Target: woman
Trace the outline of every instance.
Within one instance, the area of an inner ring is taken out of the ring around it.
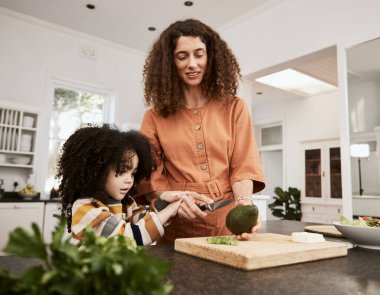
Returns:
[[[184,198],[177,215],[166,229],[162,242],[173,242],[177,238],[187,237],[225,235],[230,234],[225,225],[226,214],[237,204],[252,204],[251,194],[262,190],[265,186],[248,109],[244,102],[236,96],[240,75],[240,69],[236,59],[226,43],[220,38],[219,34],[198,20],[189,19],[171,24],[160,36],[153,46],[148,56],[144,67],[145,103],[153,108],[145,112],[140,131],[150,139],[157,155],[158,166],[149,183],[143,183],[137,191],[159,209],[165,205],[161,203],[160,193],[171,194],[185,193],[189,196]],[[213,212],[201,212],[196,204],[203,202],[210,203],[210,198],[215,201],[234,197],[235,202]],[[261,227],[261,218],[258,225],[252,229],[252,234],[244,234],[237,238],[248,239]]]

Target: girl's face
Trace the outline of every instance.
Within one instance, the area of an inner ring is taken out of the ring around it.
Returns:
[[[113,169],[110,170],[105,186],[105,192],[108,196],[113,198],[113,199],[118,201],[122,200],[134,184],[134,174],[136,173],[138,165],[138,156],[135,154],[132,159],[133,166],[131,170],[127,171],[121,175],[117,176],[115,170]]]
[[[207,62],[207,55],[206,46],[199,37],[183,36],[178,38],[175,50],[174,51],[174,59],[177,70],[179,75],[181,79],[186,85],[191,86],[196,86],[200,85],[205,73]]]

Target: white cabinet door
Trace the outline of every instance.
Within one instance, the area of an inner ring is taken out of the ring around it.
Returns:
[[[60,211],[60,204],[58,203],[46,203],[45,207],[44,226],[44,238],[46,242],[46,243],[50,243],[52,239],[51,235],[57,225],[59,221]]]
[[[60,207],[61,209],[61,204],[59,203],[46,203],[45,207],[44,222],[44,231],[43,233],[46,243],[50,243],[52,239],[52,234],[59,222],[61,214]],[[72,235],[66,232],[65,238],[70,236]]]
[[[21,227],[31,231],[31,225],[34,221],[39,227],[42,232],[43,228],[44,208],[44,202],[21,202],[19,203],[0,203],[0,251],[4,248],[9,238],[9,233],[16,228]]]

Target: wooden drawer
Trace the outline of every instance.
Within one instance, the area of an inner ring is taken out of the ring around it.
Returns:
[[[303,213],[302,217],[302,221],[305,222],[323,223],[324,224],[328,223],[328,218],[326,218],[326,215],[322,214],[304,213]]]
[[[300,206],[303,213],[310,213],[321,214],[325,214],[326,212],[326,206],[322,205],[310,204],[304,204]]]
[[[338,215],[342,214],[342,207],[340,206],[331,206],[331,205],[326,207],[327,209],[327,214],[332,215]]]

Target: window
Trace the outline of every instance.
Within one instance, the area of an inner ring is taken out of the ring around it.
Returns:
[[[69,87],[61,86],[54,87],[54,96],[51,111],[49,133],[49,143],[48,168],[47,177],[45,183],[45,193],[49,195],[53,188],[57,188],[59,184],[59,180],[55,179],[57,168],[57,163],[61,147],[70,135],[83,124],[91,123],[98,124],[107,121],[109,105],[109,94],[105,93],[96,93],[96,91],[86,91]]]

